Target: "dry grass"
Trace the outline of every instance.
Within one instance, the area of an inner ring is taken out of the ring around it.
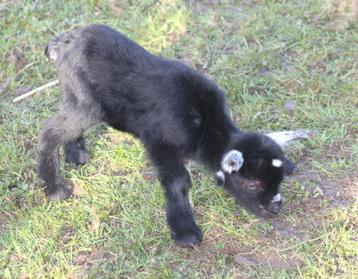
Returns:
[[[326,10],[327,14],[331,20],[331,27],[335,30],[340,31],[338,30],[343,30],[350,27],[352,24],[356,24],[358,20],[358,0],[326,0]]]
[[[311,0],[264,1],[260,0],[185,1],[164,0],[124,1],[25,0],[3,2],[0,7],[0,278],[357,278],[358,234],[357,171],[358,99],[358,31],[348,1],[331,2]],[[194,183],[191,195],[197,220],[204,233],[204,243],[195,250],[180,249],[174,246],[165,223],[164,197],[140,142],[127,135],[102,126],[88,132],[86,139],[91,160],[88,165],[78,168],[64,165],[65,178],[76,188],[76,197],[64,202],[47,202],[36,174],[36,143],[41,121],[55,112],[60,93],[57,86],[13,105],[12,99],[22,92],[57,78],[53,66],[42,54],[45,45],[54,33],[91,22],[104,23],[120,30],[153,52],[171,58],[183,59],[211,76],[225,90],[232,115],[242,129],[256,131],[306,128],[315,131],[315,136],[286,150],[288,157],[298,163],[299,171],[284,182],[282,192],[285,202],[284,212],[274,220],[260,220],[236,205],[204,169],[192,163],[188,164]]]

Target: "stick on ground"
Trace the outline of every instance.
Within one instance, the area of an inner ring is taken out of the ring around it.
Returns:
[[[59,80],[56,80],[52,81],[39,87],[32,90],[24,94],[13,99],[13,103],[15,103],[34,94],[56,85],[59,84]]]

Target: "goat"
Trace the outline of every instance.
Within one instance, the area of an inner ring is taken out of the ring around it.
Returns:
[[[164,189],[167,201],[166,210],[167,221],[172,237],[177,245],[185,247],[199,244],[202,239],[202,233],[195,221],[188,195],[191,184],[190,176],[183,162],[188,158],[196,160],[209,168],[215,175],[219,183],[239,200],[243,200],[251,210],[258,214],[276,215],[282,209],[282,203],[279,188],[285,174],[291,173],[295,165],[285,157],[280,146],[268,136],[262,134],[244,132],[235,126],[228,114],[223,91],[211,80],[196,70],[179,61],[165,59],[152,54],[120,33],[104,25],[91,25],[72,30],[58,35],[49,42],[44,53],[55,62],[60,82],[63,98],[56,115],[45,122],[40,134],[37,148],[38,156],[38,174],[45,184],[45,192],[49,200],[65,199],[70,197],[71,189],[65,182],[60,173],[60,166],[58,153],[60,145],[64,145],[66,161],[77,165],[86,163],[88,159],[83,134],[87,128],[103,122],[118,130],[129,133],[140,139],[157,170],[159,179]]]

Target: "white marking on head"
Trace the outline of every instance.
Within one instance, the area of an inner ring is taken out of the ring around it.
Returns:
[[[280,167],[284,164],[283,163],[281,160],[277,159],[273,159],[272,161],[272,165],[275,167]]]
[[[280,193],[279,193],[275,195],[272,200],[272,203],[279,202],[282,200]]]
[[[234,171],[238,171],[242,166],[244,162],[244,160],[243,156],[241,152],[236,150],[232,150],[225,154],[225,155],[221,162],[221,167],[223,171],[230,174]]]

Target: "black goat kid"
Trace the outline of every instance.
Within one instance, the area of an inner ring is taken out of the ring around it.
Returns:
[[[280,211],[282,204],[279,187],[285,173],[290,172],[294,165],[285,158],[279,145],[265,135],[241,132],[233,123],[227,113],[223,93],[216,84],[195,70],[180,62],[169,60],[153,55],[117,31],[102,25],[91,25],[61,34],[50,41],[45,51],[47,56],[54,60],[58,73],[63,97],[58,114],[46,121],[39,137],[38,148],[38,175],[45,181],[47,197],[51,200],[66,199],[72,194],[61,175],[58,151],[60,145],[64,145],[66,161],[76,164],[84,164],[88,160],[82,133],[91,126],[103,122],[118,130],[130,133],[141,140],[157,170],[167,198],[167,219],[174,241],[181,246],[191,246],[199,243],[202,239],[202,234],[195,221],[188,197],[188,192],[191,186],[191,180],[183,162],[186,157],[200,161],[214,172],[219,182],[238,199],[246,201],[249,208],[254,212],[276,214]]]

